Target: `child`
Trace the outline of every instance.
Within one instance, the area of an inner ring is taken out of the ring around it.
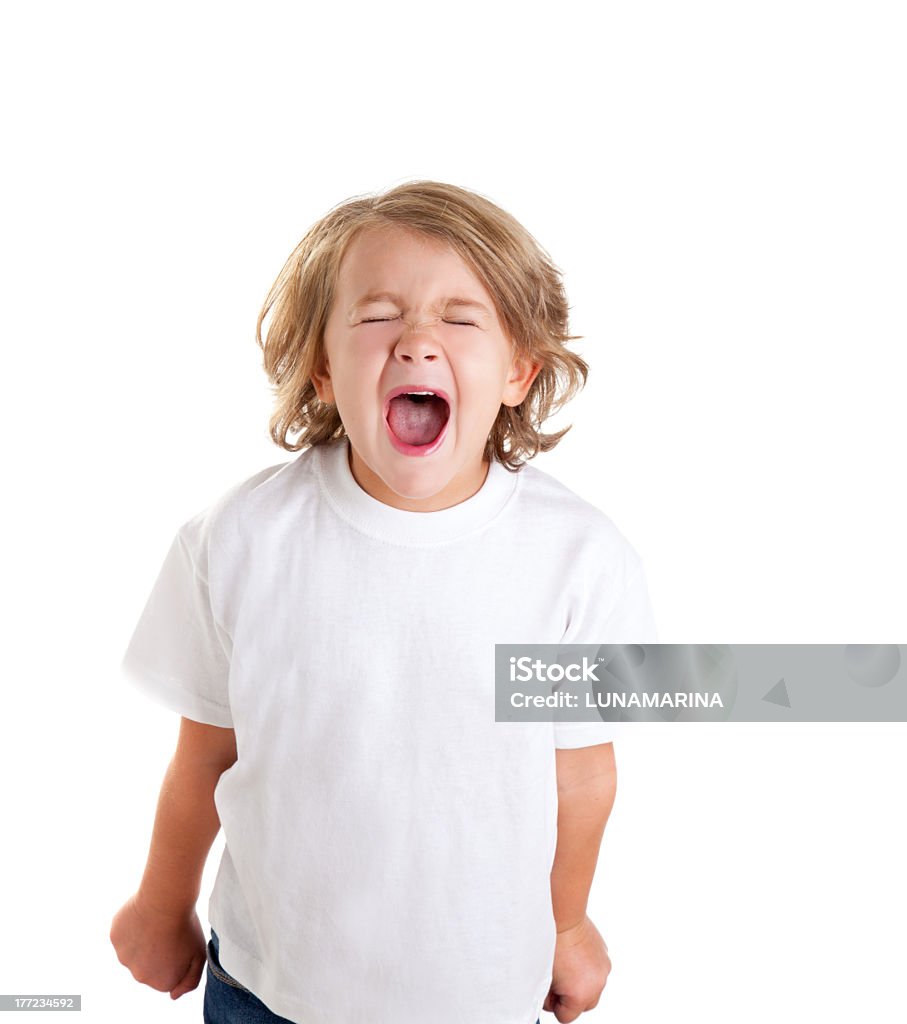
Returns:
[[[605,943],[586,914],[587,898],[615,787],[612,725],[602,722],[494,722],[495,643],[650,643],[655,631],[641,559],[608,517],[524,459],[555,446],[567,430],[545,435],[540,426],[585,382],[588,366],[567,348],[568,310],[558,270],[517,220],[477,193],[421,180],[337,206],[310,230],[283,268],[259,317],[257,337],[277,400],[269,431],[278,446],[301,453],[238,484],[179,528],[122,663],[130,679],[182,717],[179,743],[162,789],[148,861],[139,889],[115,916],[109,937],[136,979],[176,998],[197,986],[207,957],[205,1022],[285,1020],[305,1024],[533,1024],[544,1007],[564,1023],[596,1005],[611,966]],[[207,945],[195,910],[205,858],[221,825],[226,843],[208,908],[212,936]]]

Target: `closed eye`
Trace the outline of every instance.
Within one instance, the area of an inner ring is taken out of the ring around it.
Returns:
[[[390,322],[398,318],[392,318],[388,317],[386,318],[367,318],[362,320],[361,323],[384,322]],[[444,322],[456,325],[476,327],[478,325],[473,322],[469,321],[462,321],[444,320]]]

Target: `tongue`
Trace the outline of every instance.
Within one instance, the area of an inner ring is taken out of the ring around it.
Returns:
[[[388,415],[388,422],[395,435],[405,443],[413,445],[424,445],[436,440],[447,420],[448,412],[446,401],[435,396],[417,396],[413,397],[399,396],[391,400]]]

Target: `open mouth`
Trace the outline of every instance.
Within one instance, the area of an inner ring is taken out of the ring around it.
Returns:
[[[408,454],[427,453],[439,444],[450,417],[450,407],[446,398],[441,393],[429,390],[415,389],[411,391],[400,391],[387,402],[385,418],[392,440],[398,442],[397,447]]]

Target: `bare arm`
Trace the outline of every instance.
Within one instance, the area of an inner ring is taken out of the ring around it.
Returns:
[[[166,915],[181,916],[195,909],[206,859],[220,826],[213,798],[214,790],[221,774],[236,761],[235,731],[182,719],[177,749],[167,769],[159,797],[148,859],[136,898],[138,906]]]
[[[556,750],[558,797],[558,834],[555,858],[551,874],[552,900],[558,933],[578,924],[584,919],[604,829],[615,799],[617,778],[613,744],[607,743],[575,749],[560,749]]]
[[[237,760],[234,730],[205,725],[182,717],[177,750],[168,767],[159,798],[148,859],[140,887],[114,915],[109,935],[120,962],[129,969],[137,981],[178,998],[198,986],[206,960],[206,941],[195,909],[207,855],[220,826],[213,798],[215,786],[222,773]]]
[[[568,1022],[597,1005],[611,969],[607,945],[587,914],[587,904],[604,829],[613,805],[616,791],[616,771],[613,743],[556,751],[558,796],[558,838],[551,878],[552,903],[557,932],[551,987],[544,1003],[544,1009],[555,1014],[559,1022]]]

